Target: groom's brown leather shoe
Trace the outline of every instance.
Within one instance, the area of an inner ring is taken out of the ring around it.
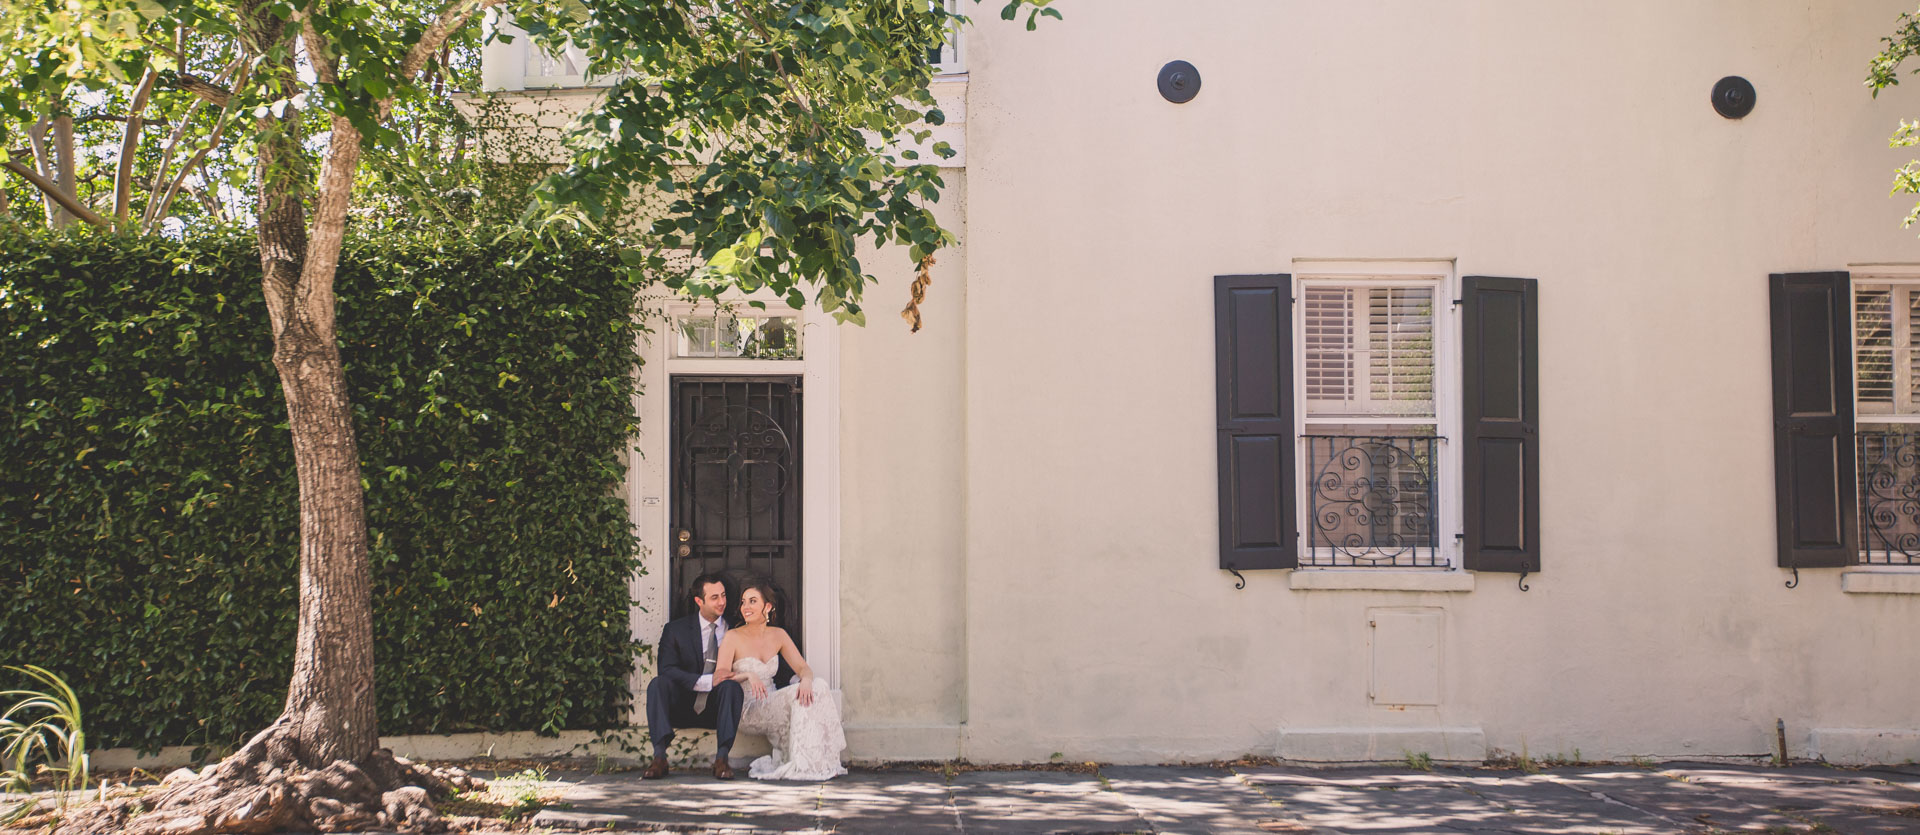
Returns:
[[[644,780],[660,779],[666,777],[669,771],[668,760],[664,757],[654,757],[650,765],[641,775]]]
[[[717,756],[713,764],[712,773],[716,779],[725,780],[731,780],[735,776],[733,771],[725,756]]]

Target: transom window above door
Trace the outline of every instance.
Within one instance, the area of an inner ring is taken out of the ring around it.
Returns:
[[[797,313],[779,314],[752,309],[736,310],[722,308],[697,310],[674,315],[674,356],[682,358],[731,358],[797,360],[803,358],[801,317]]]

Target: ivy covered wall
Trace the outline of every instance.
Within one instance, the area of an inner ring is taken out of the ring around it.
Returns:
[[[67,678],[84,701],[91,747],[236,744],[277,716],[291,670],[297,587],[298,490],[261,292],[259,260],[249,235],[217,234],[184,240],[0,231],[0,598],[0,664],[40,664]],[[339,326],[367,492],[380,727],[385,734],[606,727],[625,721],[635,646],[628,635],[628,579],[639,563],[620,488],[634,425],[635,286],[612,244],[581,237],[455,241],[391,236],[350,242],[338,275]]]

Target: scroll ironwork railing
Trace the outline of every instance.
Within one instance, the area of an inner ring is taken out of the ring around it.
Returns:
[[[1309,481],[1306,486],[1308,511],[1307,546],[1299,561],[1302,566],[1391,567],[1423,567],[1447,565],[1439,553],[1437,485],[1438,437],[1392,436],[1310,435],[1303,437]]]
[[[1862,563],[1884,565],[1920,565],[1920,426],[1893,430],[1861,430],[1856,434],[1859,458],[1860,546]]]

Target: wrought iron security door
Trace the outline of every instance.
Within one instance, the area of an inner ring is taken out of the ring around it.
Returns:
[[[774,614],[775,625],[786,629],[802,647],[801,618],[801,386],[799,377],[675,377],[672,381],[672,491],[670,559],[671,602],[669,616],[677,619],[692,611],[686,592],[690,579],[708,571],[724,571],[738,582],[756,576],[773,580],[784,599]]]

